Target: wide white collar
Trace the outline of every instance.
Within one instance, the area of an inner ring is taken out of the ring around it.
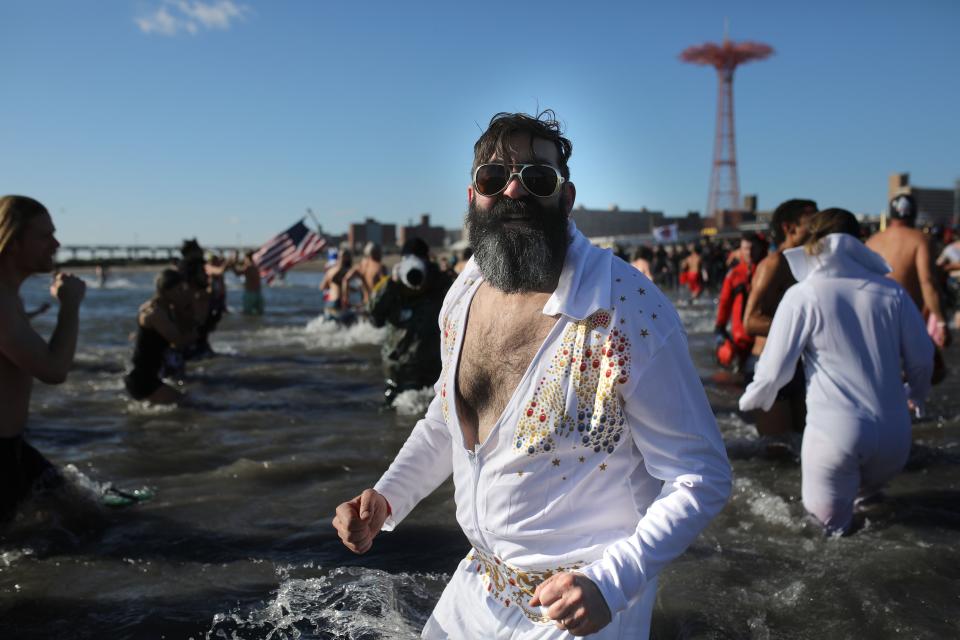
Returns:
[[[816,255],[807,254],[803,246],[784,250],[783,255],[787,260],[795,279],[799,282],[815,274],[826,276],[850,276],[861,275],[864,271],[884,276],[892,270],[886,261],[878,254],[868,248],[857,238],[845,233],[835,233],[825,236],[820,242],[820,252]]]

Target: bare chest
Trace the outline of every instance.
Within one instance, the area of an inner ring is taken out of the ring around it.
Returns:
[[[514,311],[497,309],[490,313],[477,314],[468,321],[457,372],[457,408],[466,441],[470,446],[484,441],[501,416],[528,368],[556,322],[555,318],[543,315],[539,308],[528,311]]]

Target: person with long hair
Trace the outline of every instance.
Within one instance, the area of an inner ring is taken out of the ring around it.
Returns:
[[[79,309],[85,293],[85,283],[72,274],[57,272],[53,277],[49,291],[59,304],[56,326],[49,340],[45,340],[32,328],[20,297],[20,289],[26,279],[35,274],[55,272],[55,254],[60,245],[55,236],[56,229],[48,210],[40,202],[25,196],[9,195],[0,197],[0,413],[3,417],[0,421],[0,524],[12,517],[21,503],[38,490],[51,490],[62,484],[62,477],[53,464],[27,442],[25,437],[29,420],[30,401],[34,378],[48,384],[60,384],[65,381],[72,366],[77,344],[79,327]]]
[[[180,392],[163,382],[161,375],[168,348],[182,349],[196,342],[198,335],[191,312],[194,297],[193,292],[184,275],[179,270],[167,269],[158,275],[155,282],[156,290],[154,296],[140,307],[132,360],[133,367],[124,377],[125,388],[134,399],[156,404],[176,404],[184,397]]]
[[[804,507],[831,533],[849,533],[852,529],[855,500],[875,493],[905,467],[911,444],[911,424],[907,399],[920,408],[931,385],[933,346],[927,335],[921,314],[905,289],[886,275],[891,267],[859,240],[859,223],[850,212],[835,208],[817,212],[810,221],[807,244],[783,252],[798,283],[787,291],[777,309],[753,380],[739,401],[740,410],[771,409],[779,390],[792,380],[799,357],[803,356],[806,390],[807,415],[801,450],[802,498]]]

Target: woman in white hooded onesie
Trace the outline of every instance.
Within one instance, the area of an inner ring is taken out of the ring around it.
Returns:
[[[920,408],[929,390],[933,364],[933,348],[920,313],[907,292],[887,275],[891,267],[859,240],[859,225],[852,214],[839,208],[817,212],[810,225],[811,236],[806,245],[783,252],[798,283],[787,291],[777,310],[753,380],[739,401],[741,410],[770,409],[780,388],[789,382],[802,354],[806,381],[807,416],[801,452],[803,506],[831,533],[850,531],[855,498],[876,491],[904,468],[912,444],[908,398]]]

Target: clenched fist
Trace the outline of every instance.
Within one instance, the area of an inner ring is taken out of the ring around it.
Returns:
[[[61,304],[79,306],[85,294],[86,285],[81,279],[69,273],[58,272],[54,277],[50,290],[51,295],[59,300]]]
[[[359,554],[365,553],[371,548],[373,540],[379,532],[389,513],[389,506],[386,498],[372,489],[367,489],[354,499],[339,505],[336,510],[336,515],[332,523],[344,545],[353,552]]]
[[[538,585],[530,602],[531,607],[542,606],[547,608],[546,615],[557,623],[557,627],[565,630],[575,636],[584,636],[598,631],[610,623],[612,618],[608,605],[594,582],[582,574],[571,572],[562,572],[554,575]]]

